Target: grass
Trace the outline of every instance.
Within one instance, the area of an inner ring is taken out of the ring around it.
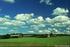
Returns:
[[[0,46],[4,45],[2,46],[8,46],[9,43],[9,46],[28,46],[26,45],[31,46],[37,45],[38,46],[39,45],[44,46],[51,45],[49,46],[56,45],[70,45],[70,36],[60,36],[62,37],[57,36],[59,37],[55,37],[45,38],[37,38],[33,37],[33,38],[28,37],[26,38],[27,37],[21,38],[16,38],[4,39],[0,39]]]

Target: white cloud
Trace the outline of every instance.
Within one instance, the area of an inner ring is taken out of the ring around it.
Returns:
[[[68,16],[65,16],[65,15],[60,15],[53,18],[50,18],[48,17],[44,19],[42,16],[39,16],[34,18],[33,16],[35,15],[31,13],[31,14],[18,14],[17,16],[15,16],[15,19],[10,19],[9,16],[6,15],[6,16],[3,17],[0,17],[0,28],[3,29],[3,27],[1,27],[1,26],[4,26],[7,27],[6,25],[8,25],[9,29],[11,28],[11,30],[13,30],[13,27],[12,26],[14,26],[14,28],[17,26],[17,28],[16,28],[15,33],[17,30],[21,30],[17,32],[23,31],[23,29],[28,31],[28,33],[46,33],[47,34],[47,33],[50,33],[53,32],[53,33],[63,33],[63,32],[60,32],[61,31],[61,27],[63,29],[63,28],[66,28],[66,29],[64,29],[64,33],[65,31],[67,32],[68,31],[69,32],[70,31],[69,29],[70,29],[70,18]],[[6,28],[4,28],[5,30]],[[19,29],[18,29],[19,28]],[[11,31],[10,31],[11,32]],[[12,32],[13,32],[13,31]]]
[[[47,17],[48,18],[44,18],[46,19],[44,20],[51,21],[51,18]]]
[[[48,17],[44,19],[47,21],[45,22],[52,23],[52,19]]]
[[[26,21],[32,18],[34,14],[32,13],[30,14],[17,14],[15,17],[16,20]]]
[[[70,34],[70,31],[67,31],[66,34]]]
[[[8,29],[8,27],[0,27],[0,29],[4,29],[2,30],[7,29]]]
[[[10,22],[4,22],[5,25],[12,25],[12,23]]]
[[[52,15],[67,15],[69,12],[69,10],[64,8],[56,7],[58,8],[54,9]]]
[[[39,30],[39,27],[38,26],[34,24],[35,25],[31,25],[30,28],[34,30]]]
[[[15,0],[3,0],[4,2],[11,3],[15,3]]]
[[[57,16],[52,19],[54,22],[61,22],[68,21],[70,18],[68,16],[64,16],[60,15],[61,16]]]
[[[45,3],[47,5],[52,5],[51,0],[40,0],[40,3]]]
[[[14,33],[21,33],[17,31],[18,30],[10,29],[9,32],[9,34]]]
[[[39,16],[38,19],[39,21],[43,21],[44,20],[42,16]]]
[[[8,15],[5,15],[5,18],[10,18],[8,19],[12,18]]]
[[[4,25],[10,25],[13,26],[11,25],[16,26],[20,26],[25,25],[25,22],[14,20],[12,20],[8,22],[4,22]]]
[[[34,33],[34,31],[27,31],[30,33]]]
[[[43,30],[39,30],[39,33],[43,33]]]
[[[46,30],[45,28],[44,33],[49,34],[51,33],[51,31],[47,29]]]
[[[34,24],[40,24],[44,23],[44,18],[41,16],[38,17],[30,20],[30,22],[32,22]]]
[[[25,24],[25,22],[14,20],[11,21],[13,25],[17,25],[20,26]]]
[[[4,22],[9,21],[9,19],[0,17],[0,22]]]
[[[70,27],[65,28],[69,31],[70,31]]]
[[[41,27],[45,27],[47,25],[43,24],[40,24],[37,26]]]
[[[46,29],[42,29],[44,30],[38,30],[38,32],[43,34],[47,34],[51,33],[51,31]]]
[[[45,18],[46,23],[50,25],[52,27],[56,26],[57,27],[65,27],[66,25],[70,25],[70,18],[68,16],[64,16],[60,15],[61,16],[57,16],[51,19],[47,17],[48,18]]]
[[[53,18],[52,18],[49,24],[51,25],[51,27],[62,28],[60,27],[64,28],[67,28],[67,26],[70,26],[70,18],[67,16],[57,16]],[[53,25],[54,26],[52,26],[52,25]]]
[[[53,28],[53,32],[57,32],[59,31],[55,28]]]

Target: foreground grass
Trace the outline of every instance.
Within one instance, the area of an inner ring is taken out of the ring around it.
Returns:
[[[44,38],[37,38],[33,37],[35,38],[29,38],[31,37],[25,38],[26,37],[22,38],[16,38],[4,39],[0,39],[0,45],[9,45],[7,44],[12,45],[17,45],[15,46],[25,45],[36,45],[34,44],[39,45],[45,45],[43,46],[50,45],[70,45],[70,36],[62,36],[60,37],[56,37]]]

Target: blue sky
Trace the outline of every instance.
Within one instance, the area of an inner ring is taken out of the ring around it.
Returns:
[[[14,3],[12,3],[9,1],[0,0],[0,9],[3,9],[0,11],[0,15],[6,15],[6,14],[11,16],[12,17],[16,15],[18,13],[34,13],[36,15],[40,15],[45,17],[49,17],[47,16],[51,17],[50,14],[52,13],[53,9],[57,8],[58,7],[70,9],[70,5],[69,4],[70,0],[57,0],[59,1],[55,0],[51,0],[52,5],[49,5],[44,2],[40,3],[40,0],[14,0]],[[48,14],[48,12],[49,12],[49,13]]]
[[[57,0],[59,1],[55,0],[0,0],[0,34],[3,34],[15,32],[16,34],[16,32],[21,33],[51,33],[49,32],[58,33],[70,33],[70,11],[69,13],[70,9],[70,4],[69,6],[70,0]]]

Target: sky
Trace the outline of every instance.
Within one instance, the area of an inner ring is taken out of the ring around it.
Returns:
[[[69,13],[70,9],[70,4],[69,6],[70,0],[57,0],[59,1],[55,0],[0,0],[0,34],[12,33],[13,32],[28,33],[41,33],[39,34],[44,33],[49,33],[53,31],[51,30],[56,31],[52,33],[63,33],[61,32],[66,33],[70,33],[70,29],[69,31],[70,27],[70,11]]]
[[[70,5],[69,4],[70,0],[57,0],[59,1],[55,0],[50,0],[50,2],[43,0],[41,3],[41,0],[14,0],[10,1],[6,0],[0,0],[0,7],[1,11],[0,9],[0,15],[11,15],[9,16],[14,17],[16,14],[21,13],[34,13],[36,15],[40,15],[44,17],[52,17],[50,15],[53,11],[54,9],[58,7],[63,8],[70,9]],[[51,2],[51,6],[50,4]],[[46,3],[47,2],[49,3]],[[48,12],[49,12],[49,13],[48,14]]]

